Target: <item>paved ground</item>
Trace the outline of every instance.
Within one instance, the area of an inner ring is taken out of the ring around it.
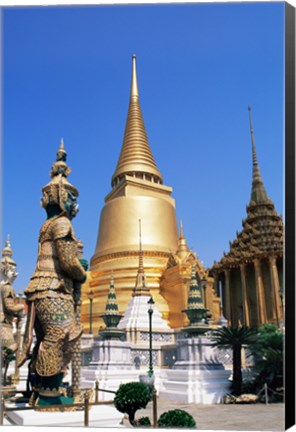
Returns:
[[[220,404],[214,405],[205,405],[182,403],[174,401],[163,400],[158,398],[158,418],[162,412],[172,409],[182,409],[190,413],[194,418],[196,422],[198,430],[226,430],[249,431],[284,431],[284,411],[285,407],[283,403],[271,404],[266,405],[260,403],[252,405],[224,405]],[[149,403],[146,409],[138,410],[135,417],[149,416],[152,421],[152,403]],[[125,418],[124,425],[128,427],[130,423]]]

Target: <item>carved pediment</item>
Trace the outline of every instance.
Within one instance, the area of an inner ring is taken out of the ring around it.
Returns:
[[[169,257],[167,264],[167,269],[174,267],[179,264],[179,261],[177,257],[172,254]]]

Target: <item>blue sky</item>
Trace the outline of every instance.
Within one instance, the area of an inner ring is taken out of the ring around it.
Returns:
[[[173,187],[178,221],[182,218],[187,242],[207,267],[220,259],[241,226],[250,197],[251,185],[251,143],[247,105],[251,104],[258,159],[265,186],[279,213],[283,214],[284,74],[284,3],[197,3],[190,4],[70,7],[25,7],[3,8],[3,83],[3,122],[2,145],[3,167],[3,202],[2,247],[9,232],[19,275],[14,284],[16,291],[24,290],[35,267],[39,230],[45,219],[45,212],[40,206],[41,189],[49,180],[49,172],[62,136],[68,153],[68,164],[72,170],[69,179],[80,191],[80,211],[73,223],[77,237],[82,239],[86,257],[89,261],[95,250],[100,212],[106,195],[111,191],[111,178],[116,166],[123,138],[129,99],[132,54],[136,52],[140,100],[150,145],[165,184]]]

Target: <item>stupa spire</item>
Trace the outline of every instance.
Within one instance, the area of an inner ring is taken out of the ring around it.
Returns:
[[[115,186],[122,176],[126,174],[157,183],[162,183],[162,177],[157,167],[150,148],[142,114],[140,105],[137,78],[136,63],[136,56],[135,53],[132,57],[132,76],[131,83],[130,100],[125,130],[123,142],[117,166],[112,178],[112,186]]]
[[[136,283],[134,289],[133,296],[140,295],[146,295],[149,293],[149,289],[146,285],[146,280],[143,261],[142,241],[141,226],[141,219],[139,219],[139,265],[137,274]]]
[[[183,228],[182,218],[180,221],[180,234],[179,238],[181,239],[185,239]]]
[[[178,242],[178,248],[176,253],[181,259],[186,258],[189,252],[189,248],[188,248],[186,240],[184,233],[182,219],[180,222],[180,232]]]
[[[131,92],[130,94],[131,98],[135,97],[139,97],[138,86],[137,81],[136,62],[136,56],[137,55],[133,54],[132,59],[132,77],[131,88]]]
[[[252,120],[251,108],[249,105],[248,109],[249,113],[250,127],[252,146],[252,162],[253,170],[252,179],[251,202],[254,201],[256,204],[262,202],[269,201],[266,193],[261,175],[257,157],[255,143],[254,132]]]

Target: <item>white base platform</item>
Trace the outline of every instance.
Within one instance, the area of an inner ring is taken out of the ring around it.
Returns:
[[[139,375],[146,373],[146,368],[145,371],[133,369],[134,370],[126,370],[114,369],[106,370],[87,368],[81,368],[81,386],[82,388],[86,387],[91,388],[95,386],[95,381],[98,380],[100,389],[104,389],[113,391],[117,391],[120,385],[123,384],[134,381],[139,382]],[[99,401],[110,401],[114,399],[115,395],[114,393],[111,393],[99,391]]]
[[[29,411],[18,411],[16,412],[12,411],[7,413],[8,421],[10,421],[11,425],[20,426],[51,426],[62,427],[71,426],[84,427],[84,410],[69,412],[40,412],[31,410]],[[119,412],[111,405],[100,405],[94,406],[89,410],[89,427],[120,427],[123,418],[123,414]],[[6,419],[6,426],[8,423]]]
[[[217,370],[172,370],[162,371],[160,379],[162,385],[159,391],[159,396],[165,399],[177,401],[184,403],[209,404],[216,404],[221,402],[223,395],[229,391],[230,385],[229,378],[232,370],[215,369]]]

